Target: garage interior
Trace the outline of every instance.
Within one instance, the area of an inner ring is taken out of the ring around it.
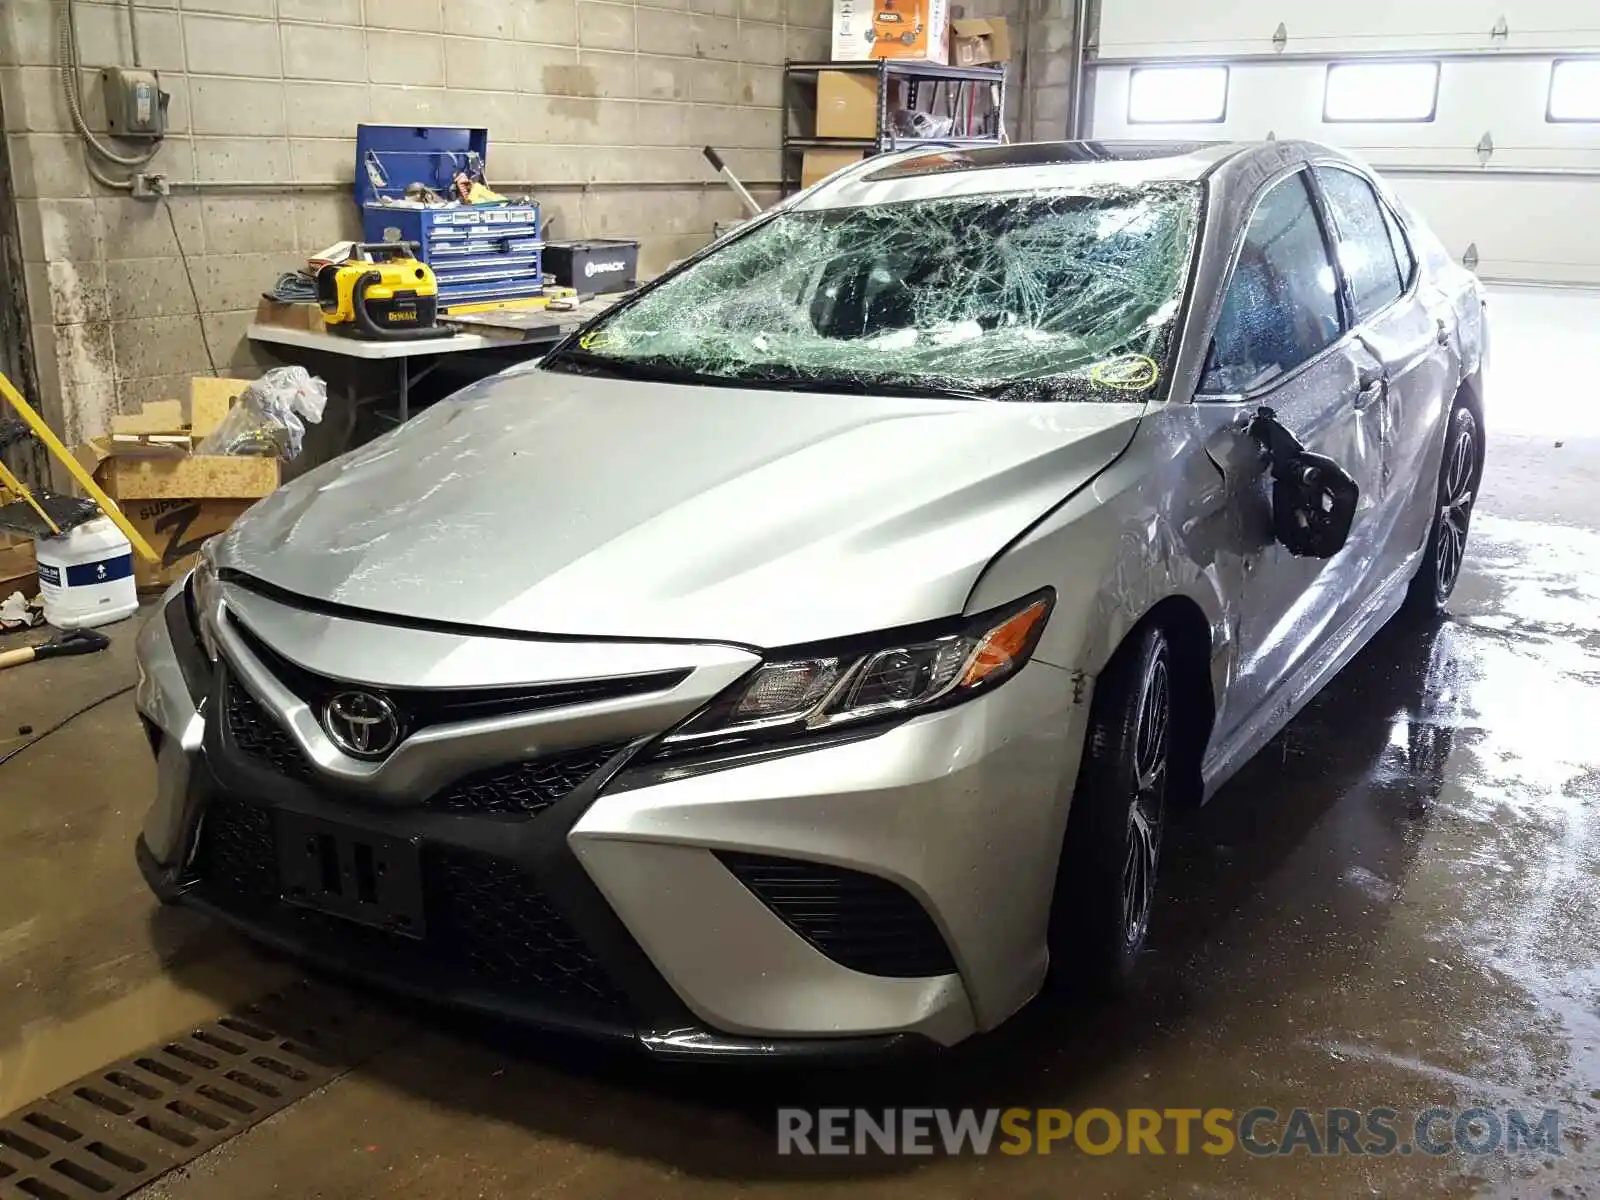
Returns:
[[[1321,140],[1367,159],[1489,289],[1488,459],[1463,577],[1445,618],[1421,638],[1385,630],[1207,805],[1172,825],[1144,979],[1117,1004],[1038,1003],[996,1032],[930,1059],[882,1064],[674,1066],[448,1013],[333,981],[148,893],[132,853],[157,776],[132,700],[134,635],[156,605],[106,629],[108,650],[0,670],[0,1196],[130,1195],[72,1174],[24,1188],[28,1154],[6,1138],[51,1095],[197,1030],[224,1041],[272,1032],[281,1076],[265,1120],[183,1125],[189,1144],[135,1172],[139,1197],[860,1196],[1591,1196],[1600,1194],[1600,649],[1600,409],[1588,399],[1589,351],[1600,331],[1600,20],[1559,0],[1192,4],[1184,0],[978,0],[953,16],[1003,20],[1009,32],[996,140]],[[699,250],[748,211],[701,151],[709,143],[761,207],[801,184],[807,155],[879,151],[815,134],[791,66],[828,63],[836,9],[824,0],[249,0],[77,0],[72,13],[87,124],[108,138],[100,69],[148,67],[171,98],[155,155],[131,170],[86,153],[60,77],[62,0],[7,0],[1,9],[0,368],[69,447],[107,436],[117,417],[189,392],[193,376],[252,378],[295,357],[256,335],[263,290],[331,243],[359,239],[357,125],[486,127],[489,185],[537,200],[549,239],[633,241],[641,282]],[[1517,1108],[1560,1111],[1559,1143],[1537,1155],[1233,1156],[1056,1153],[1011,1157],[779,1157],[773,1135],[778,1107],[949,1108]],[[308,459],[328,458],[365,434],[394,387],[367,362],[310,359],[329,379],[329,416],[307,434]],[[11,465],[38,486],[71,486],[42,451]],[[444,369],[411,392],[421,406],[465,381]],[[162,174],[169,194],[137,199],[131,172]],[[43,642],[52,629],[0,634],[0,652]]]

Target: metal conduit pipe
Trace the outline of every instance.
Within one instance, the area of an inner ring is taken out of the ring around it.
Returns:
[[[1071,139],[1082,139],[1088,132],[1089,122],[1086,112],[1086,83],[1089,65],[1088,54],[1088,30],[1092,0],[1076,0],[1072,46],[1073,72],[1066,126],[1067,137]]]
[[[90,153],[86,158],[90,172],[101,184],[126,190],[132,187],[131,182],[108,178],[98,171],[93,160],[96,155],[118,166],[136,168],[148,164],[160,149],[160,142],[153,144],[149,150],[137,155],[124,155],[101,143],[84,118],[78,75],[80,69],[75,26],[75,0],[61,0],[58,16],[58,42],[57,49],[58,67],[72,123]]]

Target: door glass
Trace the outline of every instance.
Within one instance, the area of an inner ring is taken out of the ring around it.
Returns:
[[[1355,305],[1357,320],[1364,320],[1399,298],[1404,288],[1389,227],[1372,186],[1363,178],[1345,170],[1326,168],[1319,170],[1319,180],[1333,216],[1339,249],[1339,260],[1350,283]]]
[[[1215,394],[1245,393],[1264,385],[1325,349],[1339,337],[1341,329],[1335,276],[1321,228],[1302,172],[1275,183],[1258,205],[1249,226],[1225,296],[1200,391]]]
[[[1391,241],[1400,271],[1402,287],[1409,286],[1415,270],[1416,261],[1405,232],[1393,211],[1386,203],[1383,207],[1383,214],[1389,229]]]

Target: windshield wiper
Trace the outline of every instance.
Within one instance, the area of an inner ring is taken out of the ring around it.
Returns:
[[[809,393],[964,400],[976,402],[1060,400],[1067,381],[1058,377],[1016,380],[970,386],[930,379],[922,380],[866,375],[817,375],[794,369],[777,369],[751,366],[729,374],[696,371],[660,358],[622,358],[599,354],[574,347],[544,360],[543,368],[624,379],[727,388],[745,387]]]
[[[578,374],[601,375],[616,378],[686,384],[701,384],[714,381],[695,371],[654,360],[612,357],[577,348],[571,348],[544,360],[541,366],[545,369],[563,370]]]
[[[922,382],[886,379],[868,376],[811,376],[794,373],[751,372],[739,375],[737,382],[751,386],[803,392],[926,398],[944,398],[991,402],[996,396],[988,391],[943,384],[934,381]]]
[[[991,401],[997,396],[992,392],[937,383],[887,379],[869,376],[815,376],[793,371],[776,371],[753,368],[726,375],[698,372],[657,359],[617,358],[574,347],[544,361],[544,368],[630,379],[724,387],[752,387],[799,392],[897,396]]]

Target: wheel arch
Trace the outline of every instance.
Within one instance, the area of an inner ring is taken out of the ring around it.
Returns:
[[[1473,413],[1477,425],[1478,470],[1480,478],[1487,455],[1487,423],[1484,400],[1484,385],[1483,370],[1481,364],[1479,369],[1462,379],[1452,403],[1452,410],[1457,406],[1465,406]]]

